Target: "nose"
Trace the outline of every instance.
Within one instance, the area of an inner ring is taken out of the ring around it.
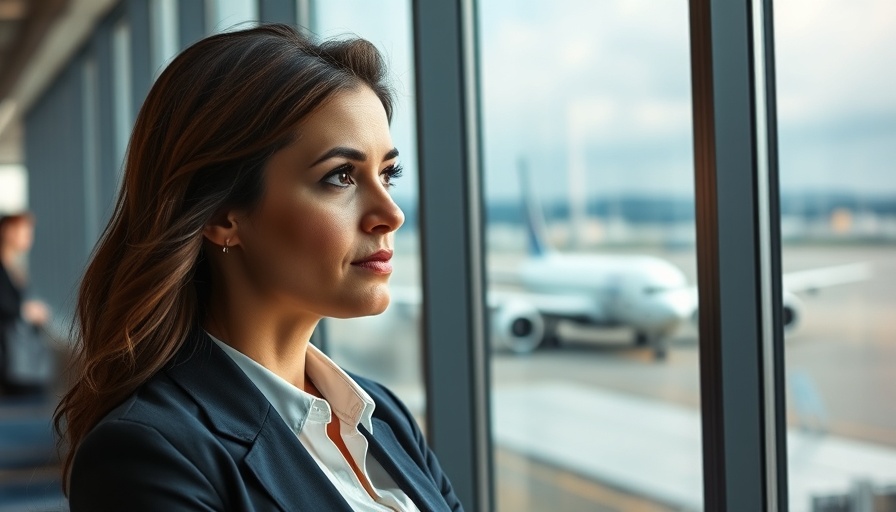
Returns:
[[[404,223],[405,217],[403,212],[395,202],[385,187],[376,187],[372,192],[367,206],[363,215],[361,228],[366,232],[374,234],[383,234],[395,231]]]

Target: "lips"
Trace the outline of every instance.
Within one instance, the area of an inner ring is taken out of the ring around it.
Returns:
[[[358,267],[371,271],[378,274],[390,274],[392,271],[392,265],[390,261],[394,252],[387,249],[382,249],[360,260],[352,262],[352,265]]]

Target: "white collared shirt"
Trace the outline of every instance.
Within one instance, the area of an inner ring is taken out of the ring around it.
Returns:
[[[307,375],[326,399],[320,399],[298,388],[242,353],[213,336],[208,335],[237,364],[268,400],[354,511],[363,512],[419,512],[419,510],[374,457],[368,455],[368,442],[357,426],[362,425],[373,435],[372,415],[375,405],[372,399],[357,383],[316,347],[309,343],[306,354],[305,369]],[[331,419],[331,413],[339,420],[341,436],[356,465],[371,485],[376,496],[371,497],[341,452],[328,436],[326,428]]]

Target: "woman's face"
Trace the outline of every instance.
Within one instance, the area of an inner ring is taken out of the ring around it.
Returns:
[[[390,196],[390,182],[397,170],[397,152],[393,146],[386,114],[379,98],[365,85],[338,93],[299,125],[294,143],[274,154],[266,164],[264,193],[259,206],[250,213],[236,216],[239,251],[232,251],[233,255],[242,254],[250,285],[263,299],[322,316],[347,318],[381,313],[390,303],[387,282],[392,270],[389,260],[392,252],[394,233],[403,223],[404,215]]]

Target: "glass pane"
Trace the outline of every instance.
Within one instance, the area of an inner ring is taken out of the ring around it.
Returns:
[[[872,0],[813,2],[802,0],[783,0],[775,4],[778,88],[783,259],[786,318],[792,321],[786,332],[790,511],[896,510],[896,402],[893,397],[896,354],[894,313],[896,306],[896,133],[896,10],[892,3]]]
[[[391,278],[392,302],[386,312],[378,316],[345,320],[326,319],[327,350],[332,358],[345,368],[374,379],[390,387],[421,421],[424,409],[419,327],[420,273],[420,258],[417,216],[417,177],[416,130],[414,106],[412,41],[410,3],[406,0],[392,0],[373,3],[363,0],[317,1],[313,6],[312,31],[322,38],[359,36],[374,43],[385,58],[396,100],[391,127],[392,139],[400,154],[403,173],[393,190],[393,197],[407,216],[404,225],[397,231],[394,242],[393,273]]]
[[[491,324],[494,345],[492,398],[498,510],[507,511],[698,510],[702,508],[701,440],[698,353],[694,317],[696,305],[688,7],[686,2],[503,1],[479,2],[479,26]]]

